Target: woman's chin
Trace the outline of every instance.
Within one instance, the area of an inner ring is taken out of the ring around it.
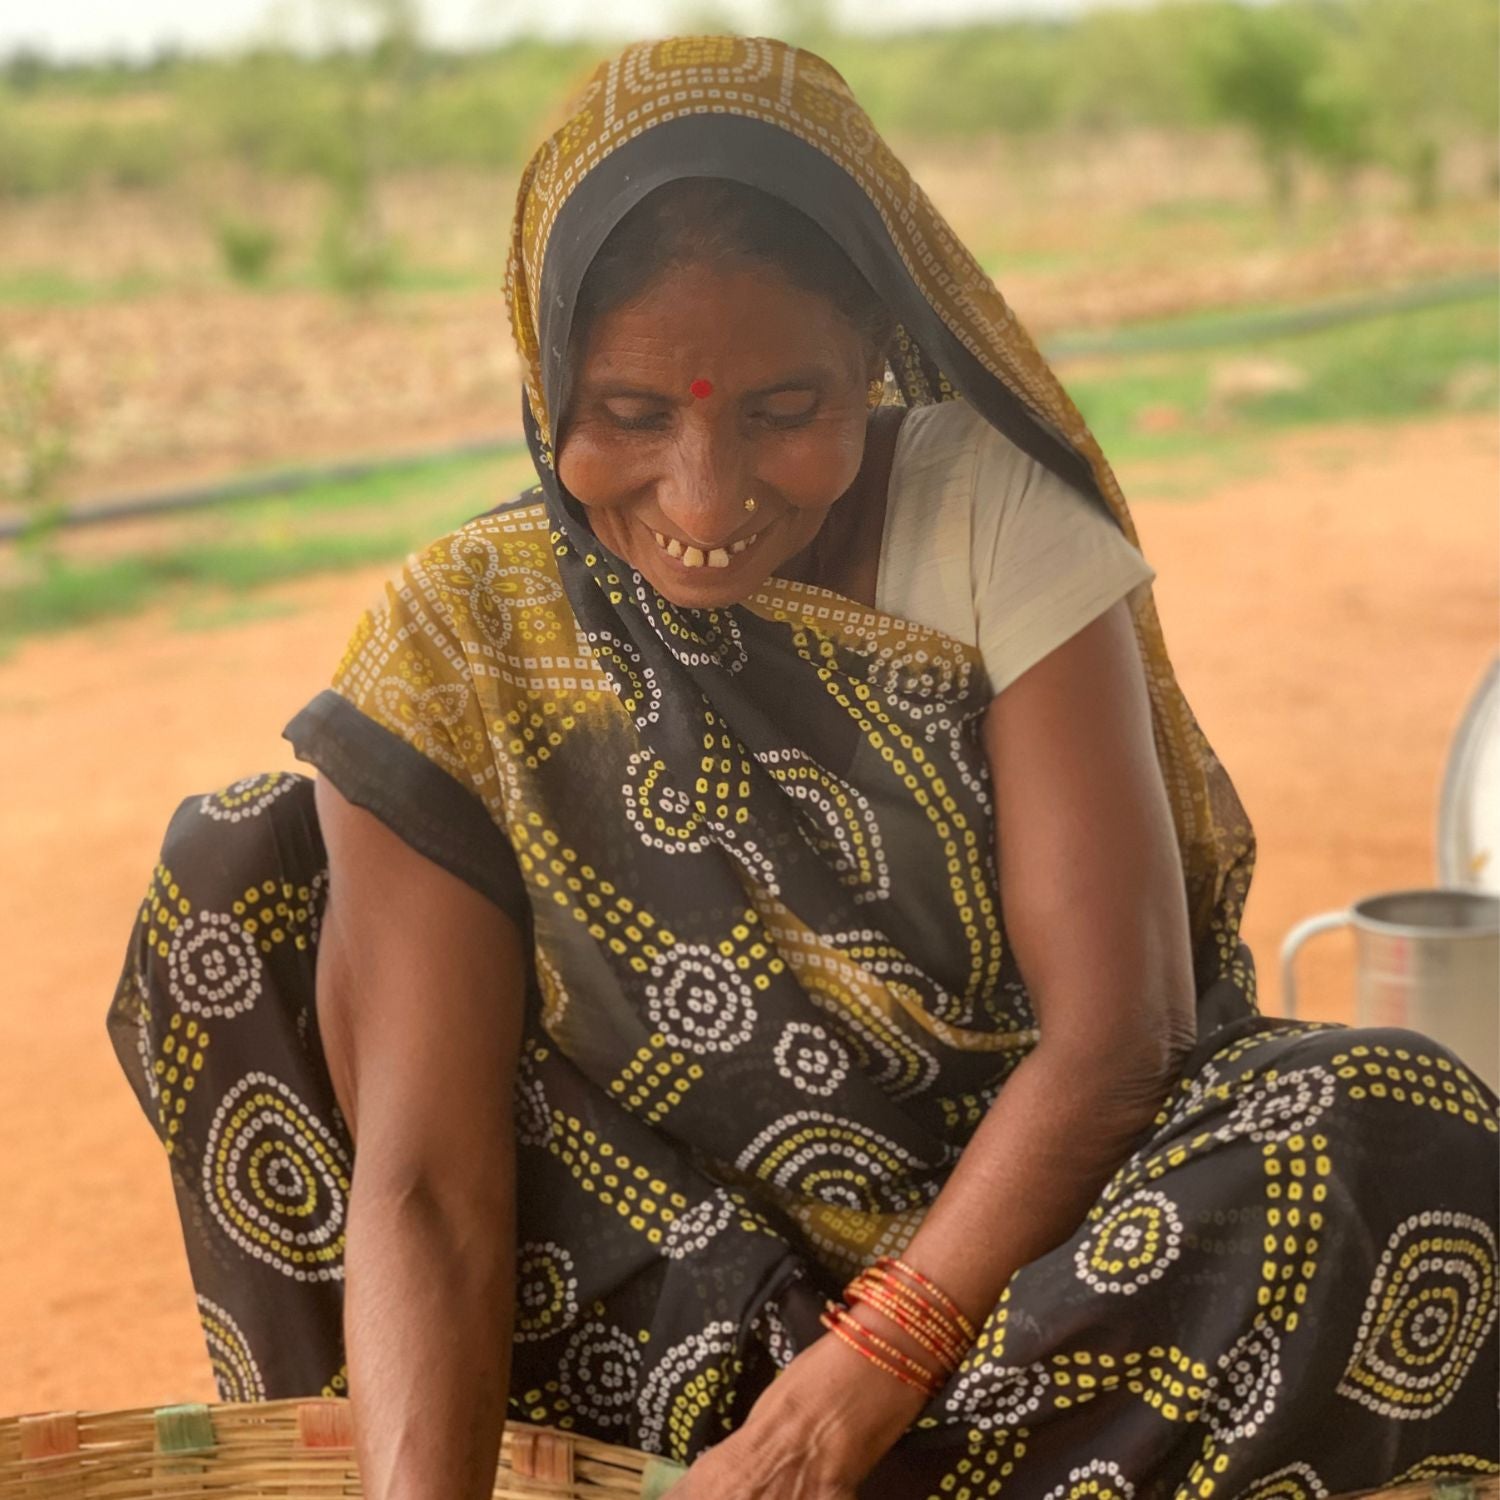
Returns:
[[[659,552],[648,560],[638,559],[633,564],[656,592],[669,602],[683,608],[722,608],[743,602],[763,586],[769,575],[765,570],[762,559],[744,555],[732,556],[727,567],[716,568],[707,563],[692,567]]]
[[[661,570],[639,569],[645,579],[664,600],[683,608],[724,608],[744,601],[757,591],[766,580],[762,576],[746,580],[717,577],[706,569],[699,570],[707,577],[664,577]]]

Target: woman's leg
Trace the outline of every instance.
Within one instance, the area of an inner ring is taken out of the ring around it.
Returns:
[[[117,1056],[168,1157],[202,1326],[222,1401],[348,1394],[342,1326],[345,1225],[353,1158],[352,1142],[332,1089],[317,1026],[314,993],[317,938],[327,887],[327,863],[308,776],[273,771],[182,802],[168,825],[160,857],[136,921],[107,1025]]]
[[[1495,1097],[1445,1048],[1416,1032],[1308,1026],[1251,1018],[1199,1049],[1149,1136],[1115,1176],[1077,1234],[1017,1274],[963,1370],[893,1454],[891,1464],[860,1492],[874,1500],[952,1500],[1012,1492],[1051,1500],[1227,1500],[1239,1496],[1308,1500],[1426,1473],[1494,1471],[1500,1459],[1496,1236],[1500,1174]]]

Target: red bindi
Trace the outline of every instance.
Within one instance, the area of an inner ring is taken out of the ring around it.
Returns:
[[[714,387],[710,381],[700,378],[693,381],[690,386],[690,391],[693,397],[700,400],[705,399],[712,395]]]

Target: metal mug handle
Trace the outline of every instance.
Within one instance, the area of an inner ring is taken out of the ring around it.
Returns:
[[[1353,919],[1353,912],[1348,908],[1316,915],[1295,925],[1286,936],[1281,951],[1283,1002],[1284,1013],[1288,1017],[1296,1016],[1295,983],[1295,956],[1305,941],[1322,932],[1349,925]]]

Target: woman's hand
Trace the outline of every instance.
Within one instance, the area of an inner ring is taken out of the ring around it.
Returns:
[[[748,1427],[743,1428],[705,1452],[668,1494],[665,1500],[857,1500],[854,1485],[814,1463],[807,1452],[780,1443],[774,1452],[750,1435]]]
[[[893,1377],[836,1338],[827,1334],[795,1358],[766,1388],[739,1429],[703,1454],[669,1493],[669,1500],[855,1500],[858,1484],[919,1415],[927,1398]]]

